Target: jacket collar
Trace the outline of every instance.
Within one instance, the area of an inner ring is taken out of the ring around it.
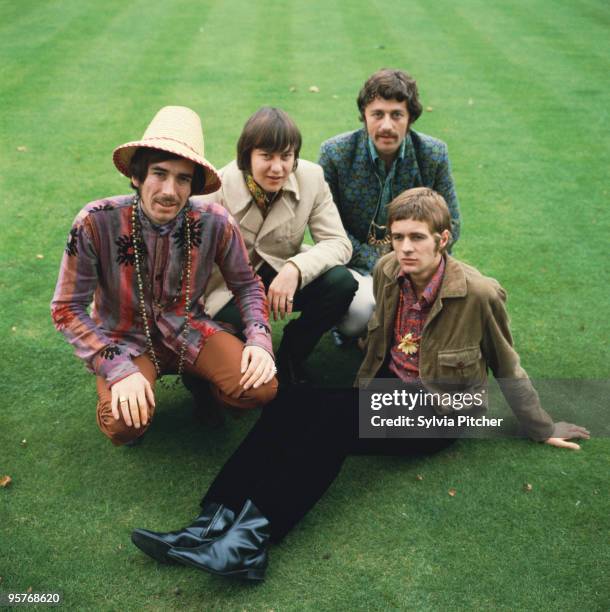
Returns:
[[[445,255],[446,261],[445,273],[438,295],[436,299],[464,297],[467,295],[467,286],[465,274],[459,262],[451,256]],[[399,263],[395,257],[391,256],[383,265],[383,273],[388,279],[398,287],[398,275],[400,271]]]
[[[418,137],[410,128],[405,139],[405,145],[404,154],[400,162],[400,171],[398,174],[398,178],[401,183],[405,185],[410,185],[414,187],[422,186],[423,184],[415,148],[414,140]]]
[[[261,238],[283,224],[295,217],[295,208],[300,199],[300,192],[298,182],[294,171],[290,174],[282,189],[282,194],[271,206],[267,215],[264,219],[260,210],[254,202],[251,194],[248,189],[242,173],[237,166],[236,161],[232,161],[222,172],[224,199],[231,214],[237,216],[247,208],[248,209],[240,220],[240,226],[256,234]]]
[[[371,137],[367,133],[367,144],[370,155],[372,160],[375,165],[377,165],[379,159],[379,155],[377,150]],[[407,140],[405,137],[402,142],[398,151],[398,154],[395,159],[394,163],[401,161],[404,158]]]
[[[252,200],[252,196],[248,189],[243,177],[243,173],[239,169],[235,160],[222,169],[221,175],[223,179],[223,187],[225,200],[231,203],[230,208],[232,213],[236,214],[240,212],[250,204]],[[283,191],[292,193],[298,202],[300,199],[300,192],[298,183],[294,173],[292,171],[282,189]]]

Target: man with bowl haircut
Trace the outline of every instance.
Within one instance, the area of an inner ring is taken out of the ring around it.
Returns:
[[[351,255],[352,250],[321,168],[316,164],[300,159],[301,134],[293,120],[281,108],[263,107],[248,119],[237,143],[237,158],[221,170],[222,187],[219,192],[205,197],[222,203],[239,224],[252,264],[266,285],[269,306],[276,320],[298,310],[302,315],[285,325],[277,357],[280,382],[297,385],[307,379],[302,365],[322,336],[344,316],[358,286],[345,266]],[[237,304],[219,271],[215,271],[206,291],[206,301],[209,313],[240,328],[242,324]],[[310,248],[303,248],[304,235],[308,227],[314,243]]]
[[[443,196],[449,208],[451,219],[452,244],[458,240],[460,231],[460,212],[451,172],[446,143],[410,129],[422,112],[416,81],[408,74],[399,70],[381,69],[369,77],[360,91],[357,100],[360,118],[364,125],[361,129],[336,136],[322,143],[319,159],[353,248],[353,254],[348,266],[359,283],[358,291],[345,318],[339,326],[339,331],[346,336],[361,336],[374,309],[371,273],[379,257],[389,251],[390,243],[387,227],[387,206],[397,195],[410,188],[422,186],[434,189]]]
[[[238,409],[263,405],[275,396],[277,385],[265,294],[259,278],[253,272],[237,225],[221,205],[193,201],[190,196],[215,191],[222,185],[218,173],[205,158],[203,136],[199,115],[187,107],[169,106],[158,111],[141,140],[116,147],[112,158],[119,171],[130,179],[136,195],[115,196],[90,203],[78,213],[69,234],[50,311],[56,327],[74,347],[76,353],[97,376],[97,424],[115,445],[135,442],[149,427],[155,410],[154,386],[156,379],[166,372],[209,381],[215,400]],[[206,314],[203,296],[215,263],[236,298],[244,324],[245,345]]]

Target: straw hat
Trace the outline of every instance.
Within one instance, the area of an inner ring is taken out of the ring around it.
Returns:
[[[170,152],[190,160],[204,168],[205,182],[203,190],[191,195],[199,195],[213,192],[219,189],[221,185],[221,180],[217,171],[212,164],[205,159],[203,134],[200,118],[193,110],[182,106],[165,106],[157,113],[146,130],[141,140],[127,143],[116,148],[113,153],[113,161],[118,170],[127,177],[131,178],[129,167],[132,158],[137,148],[144,147]]]

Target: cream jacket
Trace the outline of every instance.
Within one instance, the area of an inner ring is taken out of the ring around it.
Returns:
[[[305,286],[330,268],[347,263],[351,259],[352,248],[320,166],[299,158],[297,170],[291,173],[282,190],[281,197],[274,201],[265,219],[253,200],[241,172],[234,160],[221,170],[222,188],[215,193],[194,198],[222,204],[238,222],[253,267],[256,271],[265,261],[278,272],[287,261],[293,262],[301,272],[301,287]],[[205,310],[213,318],[234,296],[226,285],[218,268],[215,264],[205,295]],[[308,226],[315,245],[304,249],[302,243]]]

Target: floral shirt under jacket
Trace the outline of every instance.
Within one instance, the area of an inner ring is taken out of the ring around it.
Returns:
[[[74,347],[77,356],[83,359],[90,370],[112,384],[139,370],[131,359],[146,351],[146,336],[141,318],[137,276],[134,265],[131,216],[133,196],[117,196],[88,204],[78,214],[70,231],[51,308],[54,324]],[[226,210],[218,204],[190,201],[172,222],[162,227],[154,226],[142,212],[138,210],[144,245],[145,269],[143,273],[145,301],[151,335],[155,343],[160,342],[176,354],[180,352],[182,331],[185,323],[184,224],[187,218],[190,225],[191,273],[190,307],[191,324],[187,339],[185,361],[194,363],[207,338],[223,328],[206,314],[203,296],[214,262],[218,265],[237,302],[245,327],[246,344],[260,346],[272,354],[272,344],[264,286],[253,271],[238,227]]]

